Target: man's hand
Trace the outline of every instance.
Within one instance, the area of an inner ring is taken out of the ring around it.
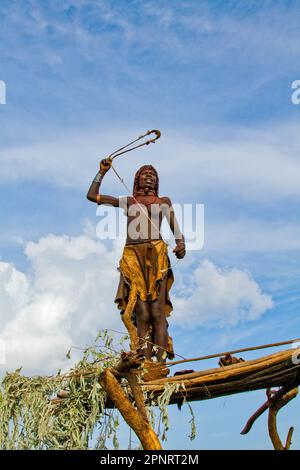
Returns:
[[[103,176],[111,167],[112,163],[112,159],[108,158],[107,159],[103,159],[100,163],[100,172]]]
[[[183,242],[178,242],[174,250],[173,251],[178,259],[182,259],[185,256],[186,252],[185,247],[185,243]]]

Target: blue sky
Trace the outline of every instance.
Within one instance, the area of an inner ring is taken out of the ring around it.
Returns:
[[[179,203],[203,203],[205,207],[205,244],[203,250],[189,253],[174,269],[174,314],[170,326],[177,353],[191,357],[228,349],[299,337],[299,204],[300,144],[299,131],[300,107],[291,103],[292,82],[300,78],[299,3],[295,1],[113,1],[99,0],[2,1],[0,9],[0,79],[5,81],[7,89],[6,105],[0,105],[0,179],[1,213],[0,253],[1,271],[0,304],[3,317],[0,338],[10,344],[9,367],[14,367],[23,357],[28,373],[51,373],[55,367],[66,366],[64,354],[72,344],[87,345],[94,336],[95,328],[122,326],[112,301],[118,280],[115,270],[123,244],[105,245],[95,239],[96,214],[94,206],[85,199],[86,191],[98,167],[99,160],[114,149],[150,128],[160,128],[163,137],[153,146],[117,160],[116,166],[130,186],[136,169],[147,161],[153,164],[160,173],[160,191]],[[265,423],[254,428],[249,436],[238,436],[245,421],[265,399],[263,391],[195,405],[200,436],[190,444],[187,438],[180,442],[175,432],[167,444],[174,448],[270,448]],[[300,405],[295,401],[281,413],[282,424],[296,425],[294,448],[300,448],[300,436],[296,421]],[[104,182],[106,194],[124,194],[124,189],[110,172]],[[176,427],[187,420],[175,408],[172,414]],[[94,274],[100,276],[98,289],[89,287]],[[84,280],[86,286],[80,298],[73,295]],[[195,286],[195,297],[188,292],[191,285]],[[220,282],[225,288],[221,297]]]

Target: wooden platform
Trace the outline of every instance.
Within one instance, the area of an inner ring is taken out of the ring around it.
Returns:
[[[300,360],[295,360],[295,354],[300,350],[290,349],[270,355],[224,367],[214,368],[177,376],[171,376],[158,380],[146,382],[142,384],[143,388],[152,393],[156,397],[162,393],[166,384],[183,383],[185,388],[181,387],[179,391],[172,394],[170,404],[175,403],[181,403],[184,397],[189,401],[196,401],[209,399],[227,395],[274,387],[289,387],[293,388],[300,385]]]

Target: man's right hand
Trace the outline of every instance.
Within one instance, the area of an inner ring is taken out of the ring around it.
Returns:
[[[103,176],[111,167],[112,163],[112,159],[108,158],[107,159],[103,159],[100,163],[100,172]]]

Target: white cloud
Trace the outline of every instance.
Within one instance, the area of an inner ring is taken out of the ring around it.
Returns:
[[[292,123],[279,126],[272,126],[264,131],[260,131],[248,128],[206,129],[198,128],[198,136],[187,137],[183,135],[174,137],[169,133],[163,140],[160,150],[163,154],[162,167],[172,183],[179,168],[183,170],[182,189],[186,188],[184,182],[188,181],[189,192],[194,195],[198,192],[202,197],[213,194],[219,196],[239,196],[247,200],[265,203],[277,198],[288,197],[298,197],[300,192],[298,182],[300,175],[300,164],[298,156],[300,149],[300,140],[298,128]]]
[[[189,296],[184,298],[176,298],[174,304],[176,313],[173,319],[175,324],[184,328],[194,328],[201,325],[214,326],[234,326],[241,322],[257,320],[265,311],[273,306],[272,299],[269,295],[262,293],[260,287],[248,273],[235,268],[227,269],[221,269],[208,260],[204,260],[196,270],[190,275],[189,292]]]
[[[1,323],[0,342],[5,342],[7,363],[4,367],[11,370],[22,365],[27,373],[53,373],[59,368],[66,368],[71,365],[64,357],[70,346],[85,347],[92,342],[99,329],[110,328],[125,331],[118,311],[113,301],[118,283],[119,274],[116,269],[121,253],[123,242],[116,241],[110,250],[101,242],[93,237],[91,226],[87,225],[83,234],[76,237],[47,235],[36,242],[28,242],[24,248],[30,267],[28,275],[16,270],[10,263],[0,262],[0,295]],[[204,324],[233,325],[241,321],[254,320],[272,305],[271,297],[261,293],[259,286],[248,274],[236,269],[222,270],[206,260],[192,274],[187,298],[175,298],[174,289],[171,295],[175,308],[171,324],[184,326],[188,328]],[[187,284],[186,276],[180,280],[180,275],[177,282]]]
[[[125,330],[113,302],[119,274],[116,269],[120,252],[116,244],[112,251],[106,249],[104,244],[92,238],[87,233],[77,237],[55,236],[50,234],[35,243],[31,242],[26,245],[25,252],[29,262],[32,274],[26,275],[18,271],[8,263],[0,263],[0,278],[1,331],[0,338],[6,345],[7,367],[11,368],[23,365],[26,370],[54,372],[57,368],[69,366],[64,355],[71,345],[83,347],[92,342],[99,329],[109,327]]]
[[[130,187],[137,167],[149,161],[158,169],[161,179],[161,191],[179,194],[173,182],[178,180],[178,171],[182,176],[180,195],[186,198],[200,194],[202,198],[211,194],[243,197],[247,200],[264,203],[281,197],[298,197],[300,193],[299,179],[300,175],[300,164],[298,156],[300,151],[300,139],[298,128],[292,124],[274,127],[261,132],[249,129],[226,129],[226,137],[224,129],[220,132],[216,129],[198,129],[198,136],[175,135],[173,131],[162,128],[162,139],[150,149],[146,148],[137,151],[129,157],[121,157],[114,163]],[[57,137],[56,143],[46,141],[30,146],[1,149],[0,154],[0,180],[5,181],[22,180],[38,181],[42,180],[65,187],[86,189],[98,166],[98,161],[117,147],[129,141],[139,133],[139,129],[115,128],[109,131],[102,129],[76,136],[70,134],[62,138]],[[111,171],[104,184],[113,185],[119,193],[124,193],[124,189]]]
[[[1,328],[12,318],[16,311],[20,310],[29,300],[29,283],[27,277],[22,273],[18,271],[9,263],[1,262],[0,265],[0,300],[1,322]]]

